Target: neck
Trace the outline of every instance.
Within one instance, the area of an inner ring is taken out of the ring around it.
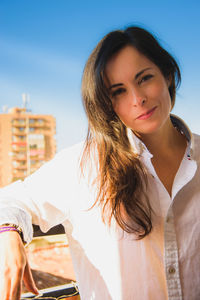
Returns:
[[[139,137],[143,142],[154,157],[158,156],[163,156],[168,155],[178,148],[185,149],[187,144],[186,138],[179,132],[177,130],[173,125],[171,122],[170,117],[160,130],[159,130],[154,133],[149,134],[141,135]]]

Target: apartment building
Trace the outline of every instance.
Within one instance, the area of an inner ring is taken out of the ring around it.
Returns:
[[[19,108],[15,107],[8,110],[8,112],[0,114],[0,188],[10,183],[19,179],[23,179],[36,170],[45,162],[53,158],[56,151],[56,143],[55,139],[56,127],[56,122],[54,117],[50,115],[39,115],[30,113],[26,108]]]

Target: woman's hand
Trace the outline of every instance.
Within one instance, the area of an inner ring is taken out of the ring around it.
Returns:
[[[35,294],[39,294],[32,276],[31,270],[27,260],[25,249],[20,236],[17,232],[13,231],[5,232],[0,234],[0,300],[20,300],[21,293],[22,289],[22,279],[26,287],[29,291]]]

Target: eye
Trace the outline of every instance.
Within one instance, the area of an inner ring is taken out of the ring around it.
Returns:
[[[144,82],[152,78],[154,76],[152,74],[148,74],[144,76],[138,81],[138,83],[139,85]]]
[[[119,88],[117,89],[112,92],[111,93],[111,97],[113,98],[125,92],[125,89],[123,88]]]

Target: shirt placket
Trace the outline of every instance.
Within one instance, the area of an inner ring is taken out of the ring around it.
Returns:
[[[182,300],[182,292],[180,278],[178,258],[178,248],[176,236],[174,220],[174,216],[172,208],[173,203],[173,199],[171,197],[171,203],[169,207],[165,218],[164,229],[164,262],[166,277],[167,288],[168,296],[168,300]],[[167,202],[166,193],[167,193],[162,184],[156,173],[154,168],[151,162],[151,156],[147,153],[143,156],[145,164],[152,175],[157,182],[159,186],[160,193],[162,191],[163,195],[160,195],[160,198],[164,198]]]
[[[174,221],[174,217],[172,207],[171,205],[165,220],[164,235],[165,251],[165,255],[164,259],[165,267],[166,277],[168,292],[168,299],[171,300],[182,300],[182,295],[180,277],[179,269],[178,256],[178,250],[176,236]]]

